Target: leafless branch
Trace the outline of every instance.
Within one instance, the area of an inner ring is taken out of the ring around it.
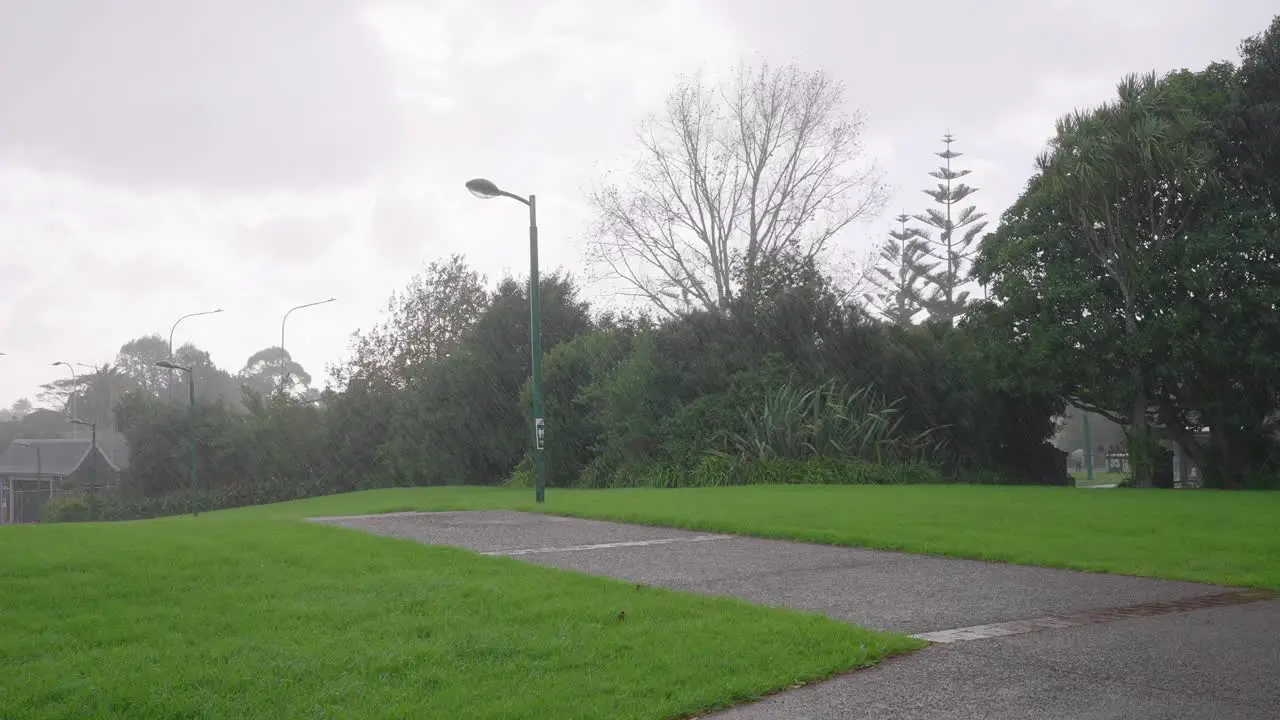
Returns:
[[[861,117],[843,112],[843,88],[824,73],[763,64],[739,69],[733,80],[712,87],[698,75],[685,81],[668,96],[663,113],[644,122],[638,134],[643,154],[625,184],[604,183],[589,194],[597,222],[587,245],[587,259],[606,275],[623,280],[665,313],[673,314],[691,305],[722,312],[744,288],[748,290],[766,268],[785,257],[816,261],[846,226],[879,209],[885,197],[878,170],[862,166]]]

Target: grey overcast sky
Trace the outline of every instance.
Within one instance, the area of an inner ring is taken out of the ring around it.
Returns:
[[[863,250],[880,237],[898,210],[920,211],[939,136],[951,130],[981,192],[972,199],[994,218],[1016,197],[1059,114],[1107,99],[1125,72],[1201,67],[1214,60],[1234,60],[1240,39],[1263,31],[1278,10],[1275,0],[1032,0],[854,2],[829,0],[667,0],[631,4],[608,0],[218,0],[0,0],[0,234],[7,248],[0,281],[0,406],[61,375],[51,362],[103,363],[133,336],[167,332],[178,315],[222,306],[226,313],[184,321],[174,342],[194,342],[234,373],[255,350],[278,343],[280,316],[291,306],[337,295],[338,303],[296,313],[289,321],[289,350],[323,383],[325,365],[344,356],[350,332],[375,323],[389,296],[430,260],[459,251],[491,278],[527,270],[523,209],[512,202],[481,203],[464,192],[462,181],[482,174],[517,192],[539,194],[543,266],[581,272],[580,242],[588,220],[582,190],[632,150],[635,123],[658,106],[679,72],[726,69],[752,55],[829,71],[845,83],[850,106],[867,114],[867,144],[896,190],[883,216],[848,231],[841,245]]]

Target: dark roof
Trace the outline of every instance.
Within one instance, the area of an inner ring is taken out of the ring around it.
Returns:
[[[40,472],[45,475],[66,476],[72,474],[81,464],[89,454],[92,447],[90,439],[16,439],[0,455],[0,475],[37,475],[37,454],[34,448],[39,447]],[[25,447],[23,443],[29,443],[32,447]]]

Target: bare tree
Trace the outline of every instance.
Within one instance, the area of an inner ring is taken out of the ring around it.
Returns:
[[[723,313],[739,292],[749,292],[765,267],[788,258],[817,261],[834,237],[850,223],[880,208],[885,197],[878,170],[863,161],[860,114],[845,112],[843,87],[823,72],[807,72],[791,65],[777,68],[764,64],[740,67],[729,81],[710,85],[699,75],[683,82],[668,96],[663,113],[644,122],[639,130],[642,157],[624,185],[606,183],[589,194],[598,222],[587,248],[588,260],[607,277],[620,280],[636,295],[672,315],[693,306]]]

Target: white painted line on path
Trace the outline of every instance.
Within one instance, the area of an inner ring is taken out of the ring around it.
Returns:
[[[495,556],[515,556],[533,554],[570,552],[627,547],[639,547],[688,542],[698,542],[733,538],[729,535],[698,535],[698,536],[667,538],[570,546],[507,550],[488,551],[481,554]]]

